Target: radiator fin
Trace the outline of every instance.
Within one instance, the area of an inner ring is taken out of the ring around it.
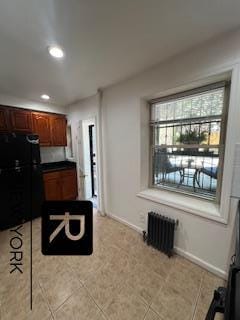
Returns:
[[[146,241],[147,239],[147,244],[152,246],[168,255],[170,257],[172,256],[173,252],[175,227],[178,222],[165,216],[158,214],[154,212],[149,212],[148,215],[148,227]]]

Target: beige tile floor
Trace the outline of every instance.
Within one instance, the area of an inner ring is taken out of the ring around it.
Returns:
[[[127,227],[109,218],[100,217],[95,213],[94,218],[94,255],[88,257],[78,256],[65,257],[43,256],[40,251],[40,219],[33,221],[33,311],[30,311],[29,289],[30,285],[29,278],[29,254],[30,250],[29,241],[29,223],[24,225],[24,259],[23,274],[9,274],[9,231],[0,232],[0,320],[86,320],[189,320],[203,320],[210,302],[214,288],[224,284],[222,280],[207,272],[177,255],[170,259],[161,253],[144,244],[140,235]],[[219,315],[218,320],[222,319]]]

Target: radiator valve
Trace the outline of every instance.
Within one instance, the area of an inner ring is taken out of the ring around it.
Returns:
[[[147,236],[146,231],[143,231],[143,241],[146,242],[147,240]]]

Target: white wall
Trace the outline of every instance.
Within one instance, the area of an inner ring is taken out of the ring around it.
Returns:
[[[78,175],[79,197],[83,199],[85,195],[84,192],[84,177],[80,177],[85,173],[84,166],[84,152],[83,133],[82,122],[85,120],[98,119],[99,115],[99,98],[97,94],[90,97],[82,100],[74,104],[67,107],[68,115],[68,122],[71,126],[73,143],[73,154],[74,158],[77,163],[78,171],[79,169]]]
[[[77,161],[78,153],[77,146],[77,142],[79,130],[79,121],[82,120],[87,120],[92,119],[98,115],[99,105],[98,101],[98,97],[99,96],[95,95],[86,99],[80,100],[80,101],[69,106],[66,109],[68,113],[68,123],[71,125],[73,141],[73,151],[74,157]],[[80,156],[81,158],[82,154],[80,151]],[[82,150],[82,147],[79,149]]]
[[[142,100],[173,89],[188,85],[193,85],[198,82],[221,73],[233,70],[231,97],[231,103],[234,107],[236,114],[229,114],[229,123],[227,136],[226,159],[225,169],[230,173],[228,178],[231,184],[231,168],[235,142],[240,141],[240,128],[239,124],[240,114],[240,70],[240,30],[204,45],[166,62],[129,80],[105,89],[103,93],[102,107],[104,155],[104,185],[105,209],[107,213],[125,221],[139,229],[143,227],[139,217],[140,213],[156,210],[181,221],[176,236],[176,246],[182,254],[220,275],[225,276],[228,266],[229,258],[232,252],[233,240],[233,229],[236,206],[236,200],[232,200],[230,206],[230,217],[227,225],[216,222],[160,204],[138,198],[136,194],[143,189],[142,179],[146,179],[146,173],[141,172],[142,165],[141,160],[144,156],[147,162],[146,150],[143,146],[144,140],[146,146],[146,135],[144,129],[145,123],[142,123]]]

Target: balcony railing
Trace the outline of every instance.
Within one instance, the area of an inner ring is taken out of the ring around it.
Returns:
[[[205,146],[205,147],[197,145],[195,147],[178,145],[179,146],[155,146],[153,150],[153,182],[154,186],[159,187],[171,188],[181,191],[195,194],[196,195],[202,196],[210,198],[215,198],[217,189],[217,184],[219,160],[219,146],[209,148],[209,146]]]

